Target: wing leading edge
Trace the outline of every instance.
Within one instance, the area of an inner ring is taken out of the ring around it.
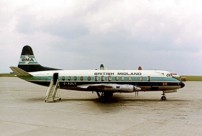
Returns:
[[[131,92],[140,91],[141,89],[141,88],[136,86],[125,84],[126,85],[114,84],[86,84],[88,85],[84,85],[76,86],[82,89],[95,91],[96,90],[102,92]]]

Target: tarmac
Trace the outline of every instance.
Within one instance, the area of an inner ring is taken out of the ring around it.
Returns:
[[[140,92],[139,96],[135,97],[135,93],[125,94],[115,94],[112,100],[106,103],[100,103],[97,97],[96,93],[82,92],[67,90],[60,90],[62,101],[54,103],[45,103],[44,98],[46,93],[47,87],[44,87],[32,84],[17,78],[4,77],[0,77],[0,135],[3,136],[78,136],[152,136],[150,135],[158,136],[171,136],[175,135],[192,136],[202,136],[202,82],[186,82],[185,88],[181,89],[176,93],[166,94],[167,98],[167,101],[160,101],[161,93],[163,92]]]

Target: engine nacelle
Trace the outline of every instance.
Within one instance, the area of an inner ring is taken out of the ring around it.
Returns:
[[[141,88],[131,85],[115,85],[111,88],[110,89],[111,91],[120,92],[132,92],[141,90]],[[108,89],[109,89],[109,88],[108,87]]]

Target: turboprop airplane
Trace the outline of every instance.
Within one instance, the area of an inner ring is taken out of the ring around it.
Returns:
[[[174,75],[173,77],[171,72],[159,70],[103,70],[105,69],[99,70],[64,70],[42,66],[37,62],[32,50],[30,46],[27,45],[23,47],[18,67],[10,67],[16,75],[20,78],[33,83],[46,86],[49,86],[49,88],[53,88],[51,86],[58,84],[61,89],[66,89],[82,91],[96,92],[100,100],[103,101],[109,100],[113,95],[115,93],[128,93],[144,91],[144,92],[151,91],[163,91],[162,95],[161,100],[166,100],[165,93],[170,93],[175,92],[179,89],[184,87],[186,85],[178,79]]]

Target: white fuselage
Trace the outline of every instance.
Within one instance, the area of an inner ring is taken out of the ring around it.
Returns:
[[[139,87],[139,91],[145,91],[172,90],[179,89],[181,86],[181,81],[180,81],[176,79],[171,76],[168,71],[148,70],[53,70],[55,71],[50,71],[30,72],[30,74],[34,76],[33,77],[28,79],[28,81],[39,84],[48,86],[51,80],[54,73],[58,73],[59,76],[58,79],[60,83],[60,87],[64,89],[70,89],[90,91],[103,91],[126,92],[132,92],[136,91],[135,87]],[[91,89],[96,89],[94,90]]]

